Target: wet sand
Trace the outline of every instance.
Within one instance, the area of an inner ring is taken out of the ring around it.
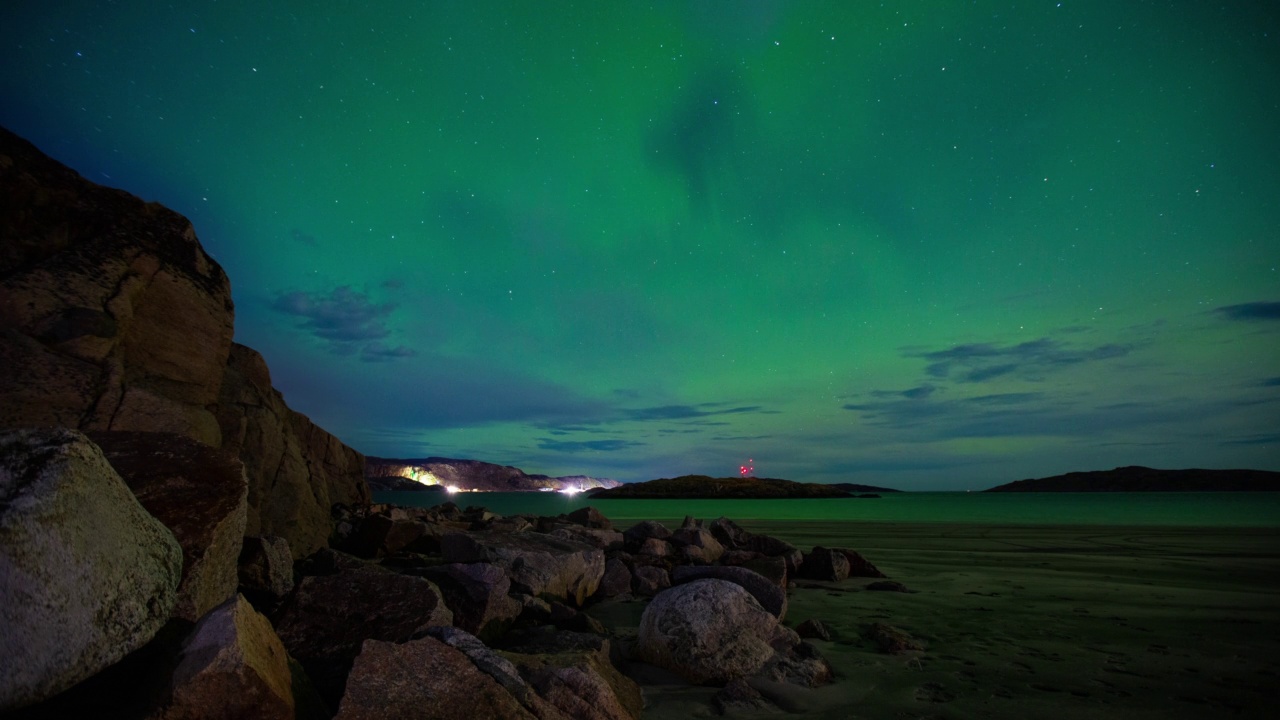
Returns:
[[[786,708],[813,718],[1148,718],[1271,717],[1280,685],[1280,530],[1249,528],[1183,528],[932,524],[752,522],[743,526],[784,538],[806,550],[814,545],[853,547],[913,593],[865,591],[865,578],[836,583],[806,583],[792,591],[787,625],[818,617],[835,632],[832,642],[814,641],[836,670],[836,683],[815,691],[792,690],[775,697]],[[715,689],[680,687],[655,677],[643,679],[649,703],[644,718],[718,717],[709,704]],[[902,629],[923,643],[924,651],[910,656],[883,655],[861,635],[867,625],[878,620]],[[779,717],[778,713],[730,717]]]

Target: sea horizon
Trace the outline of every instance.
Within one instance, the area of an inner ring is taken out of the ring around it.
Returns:
[[[556,515],[592,505],[613,521],[678,520],[686,516],[709,520],[723,515],[737,521],[820,521],[1061,525],[1253,527],[1280,527],[1280,492],[1045,492],[989,493],[977,491],[903,491],[870,498],[757,500],[753,499],[596,499],[587,495],[544,492],[462,492],[443,496],[434,492],[392,491],[374,493],[374,501],[413,507],[428,507],[451,501],[461,507],[482,506],[499,515]]]

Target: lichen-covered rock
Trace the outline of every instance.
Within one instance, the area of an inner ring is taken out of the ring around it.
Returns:
[[[402,643],[429,626],[452,624],[453,616],[444,601],[438,587],[424,578],[396,574],[375,567],[342,570],[332,575],[303,578],[281,612],[275,628],[286,648],[303,666],[323,697],[335,704],[341,696],[345,678],[363,642],[368,639]]]
[[[367,640],[352,666],[335,720],[387,720],[391,718],[411,720],[472,720],[476,718],[499,718],[514,720],[535,720],[536,716],[524,708],[510,693],[491,677],[477,668],[464,653],[430,636],[402,643]]]
[[[24,430],[0,433],[0,598],[0,712],[20,707],[53,695],[113,663],[150,640],[170,616],[176,601],[182,566],[182,549],[166,527],[145,511],[96,446],[80,433],[70,430]]]
[[[262,593],[277,598],[282,597],[292,589],[294,584],[292,556],[286,539],[278,536],[250,536],[244,538],[241,552],[238,563],[238,578],[240,586],[243,591]]]
[[[533,595],[568,600],[580,606],[596,591],[604,571],[604,552],[583,543],[534,532],[505,533],[489,531],[467,533],[448,533],[443,537],[442,550],[446,562],[466,563],[487,562],[502,566],[516,590]]]
[[[174,616],[193,622],[235,595],[238,583],[238,560],[242,547],[246,516],[246,481],[242,464],[234,456],[185,437],[168,433],[97,431],[89,434],[147,511],[170,529],[183,549],[183,569]]]
[[[706,565],[702,566],[679,566],[672,569],[671,576],[672,585],[678,585],[704,578],[713,578],[733,582],[744,588],[768,611],[780,621],[785,619],[787,608],[787,596],[786,591],[767,578],[753,571],[743,567],[733,567]]]
[[[226,720],[251,717],[263,720],[293,720],[295,707],[288,654],[267,619],[254,610],[241,595],[211,611],[197,623],[184,643],[179,663],[172,678],[170,701],[162,716],[163,720]]]
[[[791,645],[787,634],[795,635],[779,625],[776,617],[767,611],[740,585],[725,580],[701,579],[674,587],[657,595],[643,613],[634,652],[639,659],[677,673],[693,683],[724,683],[736,678],[755,675],[775,656],[775,644]]]

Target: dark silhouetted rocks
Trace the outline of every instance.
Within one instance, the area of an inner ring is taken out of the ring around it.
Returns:
[[[608,499],[727,499],[842,498],[851,498],[851,494],[834,486],[815,483],[800,483],[786,480],[765,478],[712,478],[708,476],[690,475],[673,478],[666,478],[636,483],[624,484],[612,489],[593,492],[591,498]]]
[[[1280,491],[1280,472],[1243,469],[1181,469],[1167,470],[1136,466],[1128,466],[1105,471],[1074,472],[1045,478],[1020,480],[991,488],[984,492],[1183,492]]]

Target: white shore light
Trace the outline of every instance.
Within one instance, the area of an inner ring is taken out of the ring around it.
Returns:
[[[454,485],[446,486],[446,491],[450,494],[454,494],[460,492],[460,488]]]

